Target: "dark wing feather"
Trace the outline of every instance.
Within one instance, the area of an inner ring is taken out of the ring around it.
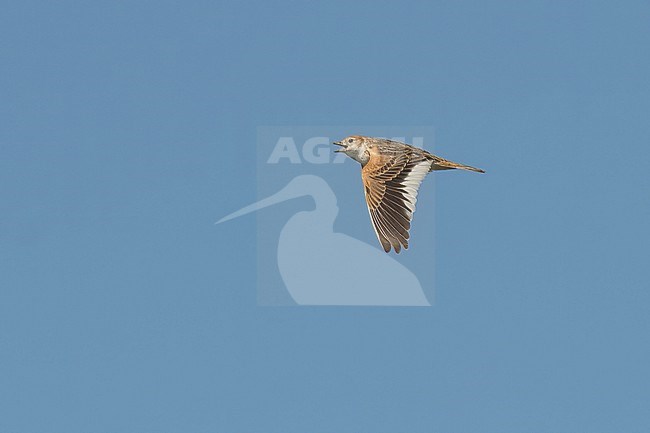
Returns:
[[[398,254],[402,248],[408,248],[410,224],[415,208],[419,186],[431,167],[431,161],[407,148],[403,152],[385,157],[376,154],[362,170],[362,175],[366,200],[371,220],[377,236],[383,248],[388,253],[392,247]]]

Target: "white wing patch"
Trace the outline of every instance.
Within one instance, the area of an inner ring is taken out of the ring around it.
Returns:
[[[404,196],[405,200],[404,203],[409,209],[411,213],[415,212],[415,207],[417,200],[417,196],[419,188],[423,180],[428,173],[431,166],[431,161],[422,161],[414,166],[412,170],[406,176],[401,185],[404,192]]]

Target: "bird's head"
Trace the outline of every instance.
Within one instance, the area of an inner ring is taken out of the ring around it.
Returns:
[[[353,135],[354,136],[349,136],[338,142],[332,142],[342,148],[335,150],[335,152],[342,152],[353,159],[364,165],[367,163],[370,158],[369,148],[370,146],[368,137]]]

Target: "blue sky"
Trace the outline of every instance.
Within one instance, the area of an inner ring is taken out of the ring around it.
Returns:
[[[0,431],[15,432],[395,432],[646,432],[650,426],[649,269],[650,57],[650,7],[647,2],[321,2],[116,2],[5,2],[0,19],[0,403]],[[436,299],[433,309],[258,307],[256,303],[255,218],[240,218],[225,230],[212,222],[255,200],[256,127],[264,125],[433,125],[439,154],[487,169],[483,177],[436,174]]]

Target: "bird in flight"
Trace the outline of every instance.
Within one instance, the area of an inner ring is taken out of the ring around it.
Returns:
[[[409,230],[414,211],[419,187],[425,176],[431,171],[438,170],[460,169],[484,173],[484,170],[446,160],[414,146],[392,140],[354,135],[332,144],[342,147],[334,151],[344,153],[361,164],[361,175],[367,204],[372,224],[378,239],[385,252],[390,252],[392,246],[396,253],[408,248]]]

